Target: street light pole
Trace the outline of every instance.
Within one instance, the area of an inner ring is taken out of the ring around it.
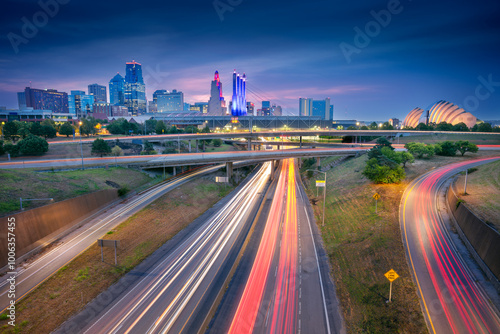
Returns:
[[[84,170],[84,166],[83,153],[83,147],[82,140],[81,127],[82,123],[81,121],[79,122],[80,128],[79,126],[80,138],[81,153],[82,169],[83,170]]]

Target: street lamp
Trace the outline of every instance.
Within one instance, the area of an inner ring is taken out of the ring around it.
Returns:
[[[41,198],[35,199],[37,198],[30,199],[26,199],[20,198],[20,209],[23,210],[23,201],[53,201],[53,198]]]
[[[324,228],[325,211],[326,193],[326,184],[327,176],[326,172],[310,169],[309,169],[305,171],[310,171],[324,173],[325,175],[324,183],[325,182],[323,189],[324,187],[324,193],[323,210],[323,216],[322,225]]]
[[[81,153],[82,169],[83,171],[84,169],[83,151],[82,136],[81,129],[82,123],[81,121],[79,122],[80,128],[79,126],[80,139]]]

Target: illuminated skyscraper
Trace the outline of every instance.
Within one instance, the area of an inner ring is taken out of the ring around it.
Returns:
[[[110,103],[113,105],[117,105],[121,106],[125,105],[124,91],[125,89],[125,81],[123,77],[119,74],[117,74],[109,81]]]
[[[84,91],[74,90],[76,91],[71,91],[71,95],[68,96],[69,106],[69,113],[76,115],[78,119],[87,117],[87,115],[93,111],[94,97],[93,95],[87,95]]]
[[[104,86],[99,85],[95,83],[95,84],[88,85],[88,95],[93,95],[94,97],[94,101],[97,103],[107,103],[107,96],[106,87]]]
[[[146,109],[147,101],[146,103],[145,85],[143,80],[142,71],[142,67],[140,63],[134,61],[126,63],[125,90],[125,105],[128,107],[130,115],[135,116],[140,115],[146,113]]]
[[[211,92],[210,99],[208,103],[208,115],[215,116],[223,116],[226,112],[226,108],[224,99],[222,91],[222,83],[221,83],[218,71],[215,71],[214,79],[211,83]]]
[[[53,89],[37,89],[26,86],[24,94],[24,99],[26,106],[32,108],[36,110],[51,110],[55,113],[68,113],[68,94],[64,92],[59,92]]]
[[[246,75],[240,76],[240,74],[235,71],[233,73],[233,94],[232,99],[231,112],[232,116],[244,116],[247,114],[246,107],[247,106],[246,101]]]

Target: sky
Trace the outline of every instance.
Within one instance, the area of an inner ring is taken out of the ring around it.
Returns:
[[[269,100],[283,107],[286,114],[297,114],[299,97],[322,99],[329,97],[334,105],[334,119],[385,120],[395,117],[402,119],[415,107],[427,108],[439,100],[447,100],[461,106],[482,120],[500,119],[500,2],[496,0],[461,1],[439,0],[340,1],[252,0],[144,0],[140,1],[66,0],[3,0],[0,16],[0,107],[17,108],[17,93],[30,85],[34,88],[53,88],[61,91],[86,90],[89,83],[106,85],[117,72],[124,75],[126,61],[134,60],[142,64],[148,101],[156,89],[179,90],[184,91],[185,101],[190,103],[208,101],[211,81],[216,69],[220,73],[225,99],[230,101],[232,93],[232,73],[234,69],[247,75],[247,99],[260,108],[262,100]]]

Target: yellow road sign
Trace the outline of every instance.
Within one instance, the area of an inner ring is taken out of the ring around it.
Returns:
[[[316,180],[316,187],[324,187],[326,186],[326,182],[323,180]]]
[[[391,282],[392,282],[398,278],[399,276],[392,268],[391,270],[384,274],[387,279]]]
[[[381,197],[380,196],[378,193],[375,193],[373,196],[374,199],[377,200]]]

